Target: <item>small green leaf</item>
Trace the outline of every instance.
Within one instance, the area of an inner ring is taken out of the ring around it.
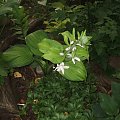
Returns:
[[[112,95],[114,99],[117,103],[119,106],[120,108],[120,83],[112,82]]]
[[[110,96],[102,93],[99,94],[100,98],[100,104],[102,108],[106,113],[106,114],[111,115],[116,115],[117,114],[119,109],[118,110],[118,106],[113,97]]]
[[[68,46],[70,41],[75,41],[74,35],[73,35],[68,31],[64,31],[66,32],[61,33],[64,38],[64,41]],[[74,31],[73,30],[73,32],[74,32]]]
[[[93,37],[89,36],[86,36],[86,29],[85,31],[81,33],[80,40],[82,43],[82,45],[89,45],[90,41],[90,39]],[[79,37],[79,34],[78,35]]]
[[[75,40],[75,29],[74,27],[72,33],[74,38]]]
[[[75,63],[74,65],[72,61],[68,62],[65,62],[65,66],[69,66],[69,68],[64,70],[64,74],[61,75],[63,76],[69,80],[74,81],[84,81],[86,78],[87,74],[86,69],[83,63],[81,62],[83,61],[77,62],[76,61],[76,65]]]
[[[8,64],[12,67],[19,67],[24,66],[30,64],[33,60],[33,55],[30,50],[26,45],[16,45],[14,46],[13,46],[5,51],[4,53],[3,51],[3,58],[7,63],[8,61]]]
[[[67,36],[65,34],[64,39],[64,43],[65,41],[66,45],[69,45],[69,41],[68,43],[69,40]]]
[[[44,38],[48,38],[47,34],[43,31],[41,30],[37,30],[39,31],[36,31],[32,33],[27,36],[25,42],[26,40],[26,43],[31,50],[35,55],[41,56],[42,54],[39,50],[38,43],[40,43]]]

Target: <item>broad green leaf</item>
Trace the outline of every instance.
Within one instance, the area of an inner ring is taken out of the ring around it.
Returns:
[[[114,99],[117,103],[119,106],[120,108],[120,83],[112,82],[112,95]]]
[[[69,66],[69,68],[64,70],[64,74],[61,75],[63,76],[69,80],[74,81],[84,81],[86,78],[87,74],[86,69],[83,63],[81,62],[83,61],[77,62],[76,61],[76,65],[75,63],[74,65],[72,61],[68,62],[65,62],[65,66]]]
[[[80,58],[82,60],[89,59],[89,54],[88,50],[84,49],[86,48],[77,47],[76,54],[76,56]]]
[[[8,64],[12,67],[19,67],[24,66],[30,64],[33,60],[33,55],[30,50],[26,45],[16,45],[14,46],[13,46],[5,51],[4,53],[3,51],[3,58],[7,63],[8,61]]]
[[[60,56],[60,53],[54,49],[51,49],[51,50],[44,54],[43,57],[43,58],[48,60],[55,64],[60,63],[63,61],[65,57],[64,56]]]
[[[48,38],[47,34],[43,31],[41,30],[37,30],[39,31],[36,31],[30,34],[26,37],[26,41],[25,39],[27,45],[35,55],[41,56],[42,54],[39,50],[38,43],[40,43],[44,38]]]
[[[57,64],[55,63],[59,63],[63,61],[64,60],[64,56],[60,56],[60,53],[63,52],[63,46],[58,42],[54,40],[48,39],[44,39],[37,45],[39,46],[39,50],[43,53],[45,54],[42,56],[43,58],[48,60],[51,61],[51,62]]]
[[[102,108],[106,113],[107,114],[113,116],[111,115],[116,115],[117,114],[119,109],[118,110],[118,106],[113,97],[110,96],[102,93],[99,94],[100,98],[100,104]]]
[[[46,53],[52,51],[50,50],[55,51],[59,53],[63,51],[63,46],[58,42],[54,40],[48,39],[44,39],[37,45],[39,46],[39,50],[43,53]]]

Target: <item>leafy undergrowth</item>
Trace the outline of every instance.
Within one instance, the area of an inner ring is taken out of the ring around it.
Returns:
[[[93,77],[89,75],[87,81],[81,82],[73,82],[69,81],[57,74],[53,73],[39,80],[38,84],[33,84],[32,83],[31,88],[28,94],[28,99],[27,99],[25,108],[22,108],[21,114],[25,119],[25,116],[28,116],[29,112],[26,113],[25,111],[29,110],[30,111],[34,111],[34,115],[37,117],[33,119],[40,120],[94,120],[94,118],[91,110],[92,108],[92,104],[97,100],[96,97],[97,97],[95,92],[96,90],[96,88],[93,81]]]

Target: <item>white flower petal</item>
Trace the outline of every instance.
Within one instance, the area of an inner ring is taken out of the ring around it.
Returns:
[[[80,58],[76,57],[74,57],[75,60],[80,61]]]
[[[70,47],[69,47],[64,50],[68,51],[70,50]]]
[[[64,69],[68,69],[70,67],[68,66],[64,66]]]
[[[75,61],[80,61],[80,58],[76,57],[72,58],[73,65],[74,63],[75,65]]]
[[[75,59],[73,57],[72,60],[73,64],[75,64]]]
[[[67,54],[68,58],[72,58],[72,54]]]
[[[71,41],[70,44],[72,45],[74,42],[75,41]]]
[[[59,52],[60,56],[64,56],[64,53],[60,53]]]
[[[59,66],[64,66],[64,62],[63,62],[59,64],[61,65]]]
[[[76,49],[76,47],[73,47],[72,51],[75,51]]]
[[[78,43],[79,44],[75,44],[77,45],[83,48],[84,48],[84,46]]]

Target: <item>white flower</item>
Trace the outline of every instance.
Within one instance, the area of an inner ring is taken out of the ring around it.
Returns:
[[[75,41],[71,41],[70,44],[72,45],[74,42]]]
[[[64,66],[64,62],[61,63],[56,65],[58,66],[55,68],[55,71],[62,72],[60,73],[64,74],[64,69],[68,69],[70,67],[68,66]]]
[[[59,52],[60,56],[64,56],[64,53],[60,53]]]
[[[74,47],[73,46],[72,51],[75,51],[76,49],[76,47]]]
[[[72,54],[67,54],[68,59],[69,58],[72,58]]]
[[[70,50],[70,47],[69,47],[64,50],[68,51]]]
[[[72,57],[72,61],[75,65],[75,61],[80,61],[80,58],[76,57],[74,57],[73,59]]]
[[[84,48],[84,46],[78,43],[79,44],[75,44],[77,45],[83,48]]]

